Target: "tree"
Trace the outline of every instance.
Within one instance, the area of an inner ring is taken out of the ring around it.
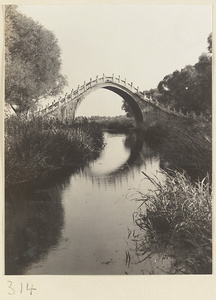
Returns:
[[[209,53],[212,53],[212,32],[208,37],[207,42],[208,40],[208,49]]]
[[[53,96],[59,94],[67,82],[65,77],[61,75],[61,52],[57,40],[52,32],[46,29],[38,23],[22,14],[17,10],[17,6],[13,5],[7,5],[5,11],[5,100],[13,109],[17,113],[28,111],[30,107],[39,100],[48,96]]]
[[[210,34],[207,40],[208,42],[208,49],[209,53],[202,53],[199,58],[199,60],[194,66],[188,65],[179,71],[177,70],[170,74],[164,77],[162,81],[159,82],[157,89],[151,96],[160,102],[168,105],[173,108],[177,109],[181,109],[184,113],[189,112],[194,112],[198,114],[203,113],[207,116],[211,115],[212,89],[212,53],[211,55],[212,47],[212,35]]]

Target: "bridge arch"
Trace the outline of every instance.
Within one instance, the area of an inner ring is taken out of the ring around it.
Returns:
[[[115,86],[106,85],[108,86],[102,88],[107,89],[117,94],[123,98],[129,106],[132,112],[137,126],[141,123],[143,122],[143,115],[141,111],[140,107],[136,99],[131,94],[126,91],[123,90],[118,87],[113,87]]]
[[[140,107],[138,103],[138,100],[134,94],[127,88],[122,86],[122,85],[112,81],[108,78],[103,82],[100,82],[96,84],[91,86],[91,88],[86,90],[85,92],[81,93],[79,99],[77,99],[76,105],[74,108],[74,114],[73,118],[75,118],[76,111],[78,107],[79,104],[91,93],[91,94],[95,91],[101,89],[105,89],[110,91],[118,95],[124,99],[129,106],[134,117],[135,122],[137,126],[143,122],[143,115]]]

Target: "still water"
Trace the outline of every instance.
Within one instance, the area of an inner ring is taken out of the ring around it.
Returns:
[[[138,229],[133,222],[133,214],[140,204],[134,200],[132,195],[137,189],[147,192],[152,188],[151,183],[144,179],[143,171],[151,176],[159,172],[159,156],[141,139],[135,133],[123,134],[113,134],[104,132],[106,145],[97,159],[93,161],[83,168],[70,172],[51,175],[43,180],[37,188],[30,188],[25,185],[8,190],[6,195],[6,274],[22,274],[33,275],[40,274],[73,275],[140,274],[142,267],[138,264],[132,262],[135,255],[131,242],[128,238],[128,233]],[[126,258],[129,252],[130,264]]]

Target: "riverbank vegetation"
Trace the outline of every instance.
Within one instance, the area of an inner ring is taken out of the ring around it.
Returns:
[[[40,117],[27,120],[23,117],[18,117],[14,116],[5,120],[5,176],[6,184],[12,184],[30,180],[36,178],[45,172],[65,167],[71,167],[80,166],[92,159],[99,153],[103,146],[103,134],[99,126],[95,123],[91,122],[75,123],[75,122],[64,124],[57,120],[44,120]]]
[[[160,124],[156,124],[143,130],[143,134],[146,141],[155,149],[160,153],[161,165],[161,169],[172,168],[179,170],[183,169],[186,170],[193,179],[206,177],[207,172],[211,178],[212,170],[212,129],[211,122],[209,122],[184,118],[178,118]]]
[[[96,122],[100,125],[103,130],[108,131],[123,132],[127,132],[134,129],[134,117],[129,117],[122,115],[118,116],[109,117],[103,116],[93,116],[87,119],[90,121]]]
[[[210,274],[212,270],[212,218],[211,189],[208,177],[193,184],[187,175],[177,171],[173,171],[168,173],[164,171],[165,178],[165,182],[161,183],[158,178],[152,178],[144,173],[145,177],[153,183],[154,189],[147,194],[139,193],[136,200],[146,208],[137,211],[134,215],[135,222],[145,233],[143,237],[137,240],[136,251],[142,261],[156,254],[165,257],[169,257],[172,263],[169,273],[174,274]]]

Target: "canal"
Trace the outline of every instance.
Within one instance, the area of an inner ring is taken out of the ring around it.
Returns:
[[[134,248],[133,239],[129,238],[129,233],[135,233],[138,229],[133,220],[133,214],[140,205],[133,199],[137,189],[147,192],[152,188],[151,183],[145,179],[142,171],[151,176],[162,176],[158,173],[160,162],[159,156],[146,144],[144,140],[134,133],[118,134],[104,132],[105,146],[98,158],[81,168],[71,171],[55,173],[45,176],[37,187],[32,188],[23,184],[6,191],[6,205],[5,220],[6,274],[41,275],[41,274],[66,275],[105,275],[142,274],[143,264],[135,263],[136,255]],[[152,265],[158,259],[154,258],[144,266],[151,272]]]

